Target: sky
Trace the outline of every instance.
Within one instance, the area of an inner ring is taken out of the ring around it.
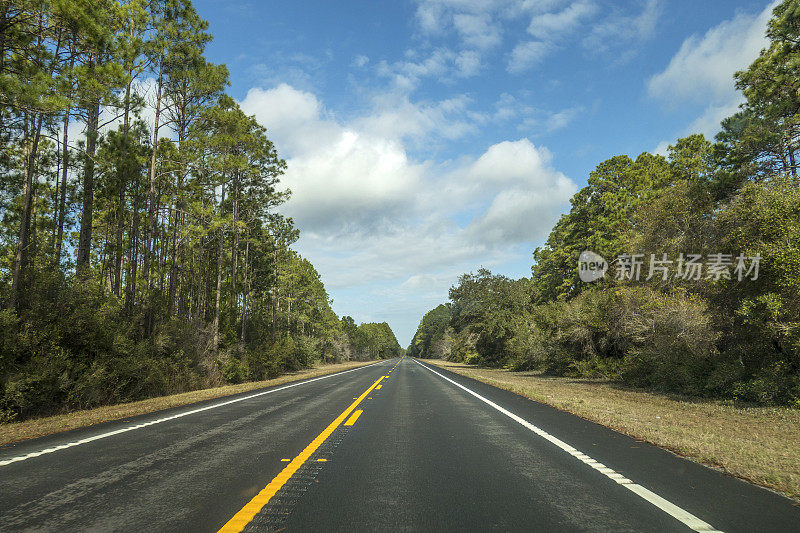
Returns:
[[[424,312],[447,300],[448,290],[462,274],[483,267],[514,278],[530,275],[533,249],[542,244],[560,215],[569,210],[569,201],[599,162],[618,154],[663,153],[678,138],[694,132],[714,137],[721,119],[732,114],[742,100],[733,83],[732,73],[747,67],[766,44],[764,33],[774,3],[756,0],[408,0],[323,1],[194,0],[199,14],[209,22],[214,41],[206,48],[209,61],[226,64],[231,72],[230,94],[263,125],[289,167],[281,183],[292,190],[292,197],[279,211],[293,218],[302,235],[294,248],[313,263],[321,275],[339,316],[350,315],[358,322],[389,322],[402,346],[408,345]]]

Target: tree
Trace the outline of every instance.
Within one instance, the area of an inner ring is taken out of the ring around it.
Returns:
[[[112,35],[115,30],[117,2],[110,0],[105,0],[98,2],[83,2],[86,7],[84,13],[95,21],[91,27],[93,31],[79,36],[76,41],[78,67],[77,78],[78,82],[77,97],[79,105],[85,114],[86,134],[83,175],[83,201],[77,257],[77,268],[79,275],[85,276],[88,270],[92,241],[95,169],[96,163],[95,157],[100,124],[101,105],[109,100],[111,93],[121,85],[121,67],[115,60]]]
[[[656,195],[673,181],[673,172],[665,158],[644,153],[634,161],[626,156],[616,156],[599,164],[588,179],[588,184],[571,198],[572,209],[558,221],[544,246],[534,250],[534,264],[532,268],[534,292],[534,299],[538,302],[574,296],[586,287],[578,278],[578,257],[583,250],[590,250],[601,255],[608,261],[612,261],[620,254],[627,250],[634,234],[634,214],[638,207]]]
[[[735,73],[736,87],[742,91],[746,99],[741,111],[722,122],[723,129],[717,138],[723,143],[725,160],[729,170],[739,176],[738,182],[742,182],[743,177],[762,177],[779,172],[787,172],[796,178],[799,161],[796,154],[800,137],[800,2],[796,0],[786,0],[774,8],[766,33],[770,43],[748,69]]]
[[[425,314],[422,319],[407,351],[408,355],[413,357],[434,358],[442,358],[445,353],[443,353],[445,338],[446,337],[452,316],[452,310],[450,305],[445,304],[441,304]]]

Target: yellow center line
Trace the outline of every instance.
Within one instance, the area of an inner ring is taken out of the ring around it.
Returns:
[[[344,425],[347,426],[353,426],[356,421],[363,412],[363,410],[356,410],[345,423]]]
[[[322,444],[359,404],[385,377],[381,376],[344,411],[296,457],[262,490],[224,525],[218,532],[222,533],[241,532],[302,465]]]

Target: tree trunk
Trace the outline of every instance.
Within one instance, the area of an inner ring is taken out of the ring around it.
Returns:
[[[219,249],[217,267],[216,297],[215,300],[215,315],[213,324],[214,342],[214,348],[218,351],[219,343],[219,331],[220,315],[221,293],[223,257],[224,251],[224,232],[222,224],[219,230]],[[222,217],[225,195],[225,187],[224,182],[221,188],[220,213]]]
[[[91,250],[93,215],[94,185],[95,153],[98,134],[98,128],[100,104],[97,100],[88,105],[86,152],[86,161],[84,167],[83,192],[83,203],[76,270],[80,276],[85,276],[88,270]]]
[[[163,84],[163,57],[159,64],[159,72],[157,85],[157,89],[151,158],[149,172],[149,195],[148,212],[144,256],[143,274],[144,280],[144,290],[148,292],[150,285],[151,251],[157,230],[156,207],[156,170],[158,135],[160,124],[161,105]],[[149,301],[146,305],[149,307]]]
[[[234,233],[232,253],[232,292],[234,299],[234,305],[236,302],[238,297],[236,289],[238,262],[239,235],[238,230],[238,223],[239,215],[238,211],[239,193],[239,176],[237,171],[234,175],[234,190],[233,213],[233,227]]]
[[[249,260],[249,229],[246,236],[247,240],[244,261],[244,282],[242,303],[241,322],[241,327],[239,343],[241,348],[243,348],[246,337],[246,323],[248,299],[249,287],[249,278],[248,274]]]
[[[134,182],[133,194],[132,217],[129,234],[129,253],[128,266],[126,272],[125,301],[125,309],[129,312],[133,309],[136,292],[138,263],[139,215],[141,196],[140,189],[137,183]]]
[[[63,120],[64,137],[62,161],[61,186],[58,214],[58,226],[56,244],[56,264],[60,264],[62,248],[66,206],[66,193],[69,164],[68,130],[71,108],[68,106],[65,111],[64,122]],[[71,61],[70,67],[73,66]]]
[[[27,273],[29,258],[29,247],[31,219],[31,213],[33,204],[34,184],[34,177],[36,170],[36,161],[43,117],[39,116],[32,120],[33,128],[31,142],[27,147],[25,177],[23,192],[23,209],[22,209],[18,244],[15,259],[12,280],[12,294],[10,303],[13,308],[19,310],[21,298],[25,290],[26,283],[24,279]]]
[[[278,295],[278,255],[277,242],[274,252],[274,270],[275,268],[274,277],[274,284],[272,298],[272,308],[271,327],[273,339],[275,337],[276,329],[276,315]]]
[[[124,105],[123,132],[123,149],[121,165],[118,170],[119,185],[120,189],[118,201],[116,237],[115,248],[115,258],[113,282],[113,292],[118,298],[120,295],[122,274],[123,250],[123,238],[125,222],[124,212],[125,196],[129,181],[129,166],[128,162],[130,113],[130,98],[132,78],[132,71],[128,70],[129,80],[126,86]]]

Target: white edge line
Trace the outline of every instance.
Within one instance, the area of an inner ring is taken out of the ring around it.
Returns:
[[[528,429],[599,472],[629,490],[697,532],[710,533],[723,533],[685,510],[672,503],[639,484],[635,483],[629,479],[583,453],[561,440],[475,392],[414,359],[417,364],[465,391]]]
[[[55,446],[4,460],[0,460],[0,467],[32,458],[62,450],[120,434],[180,418],[201,412],[277,392],[302,385],[320,380],[338,376],[370,367],[382,363],[383,361],[373,363],[355,368],[296,382],[276,388],[218,403],[179,413],[166,417],[125,427],[115,430],[85,438],[72,442]]]

